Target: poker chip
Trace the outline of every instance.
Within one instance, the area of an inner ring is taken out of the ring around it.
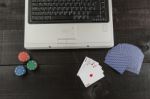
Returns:
[[[36,61],[35,60],[31,60],[27,62],[27,69],[32,71],[36,70],[38,66]]]
[[[25,63],[23,62],[27,62],[30,58],[30,56],[27,52],[23,51],[18,54],[18,59],[19,61]]]
[[[26,70],[24,66],[22,65],[18,66],[15,68],[15,75],[18,76],[22,76],[26,74]]]

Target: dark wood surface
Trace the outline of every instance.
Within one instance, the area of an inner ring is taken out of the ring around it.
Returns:
[[[145,55],[144,62],[139,76],[126,71],[124,75],[120,75],[103,63],[105,55],[109,49],[96,49],[72,50],[51,50],[29,51],[33,58],[37,60],[41,67],[35,72],[29,72],[24,78],[19,78],[14,75],[14,69],[16,65],[20,64],[17,59],[17,55],[19,51],[24,50],[23,46],[24,24],[24,0],[0,0],[0,99],[63,99],[150,99],[150,43],[150,0],[113,0],[114,31],[115,37],[115,45],[119,43],[129,43],[134,44],[141,48]],[[76,75],[77,72],[85,56],[88,56],[100,62],[103,68],[105,74],[105,78],[102,79],[88,88],[85,88],[80,80]]]

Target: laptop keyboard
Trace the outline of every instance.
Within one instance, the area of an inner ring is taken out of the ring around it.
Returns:
[[[33,23],[37,24],[54,23],[98,23],[102,22],[104,23],[109,22],[108,0],[29,0],[29,23],[33,24]]]

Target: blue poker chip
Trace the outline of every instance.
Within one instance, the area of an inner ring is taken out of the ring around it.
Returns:
[[[15,68],[15,75],[18,76],[22,76],[26,74],[26,70],[24,66],[22,65],[18,66]]]

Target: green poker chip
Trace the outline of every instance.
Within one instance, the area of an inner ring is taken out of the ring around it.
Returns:
[[[27,62],[27,69],[33,71],[37,69],[37,62],[35,60],[31,60]]]

